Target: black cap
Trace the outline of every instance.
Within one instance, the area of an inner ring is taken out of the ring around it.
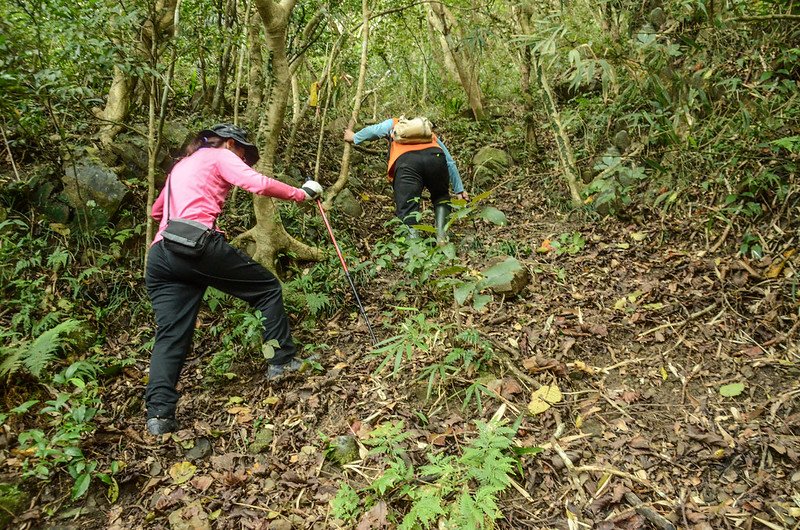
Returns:
[[[199,136],[217,136],[226,139],[233,139],[245,149],[245,162],[250,166],[255,165],[260,157],[257,147],[248,140],[248,133],[242,128],[232,124],[226,123],[214,125],[207,129],[200,131]]]

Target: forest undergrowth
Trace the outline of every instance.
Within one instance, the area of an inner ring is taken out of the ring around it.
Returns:
[[[627,222],[553,209],[543,195],[519,189],[520,173],[479,199],[504,214],[504,223],[463,206],[463,219],[453,224],[451,245],[441,249],[393,235],[391,224],[375,230],[392,213],[383,183],[362,188],[366,214],[357,221],[332,213],[335,229],[342,234],[365,308],[382,342],[374,349],[334,258],[288,271],[287,304],[295,309],[297,337],[316,358],[304,373],[279,385],[266,384],[257,346],[258,319],[211,294],[200,317],[194,349],[181,378],[180,431],[161,440],[146,435],[140,401],[147,367],[146,352],[86,386],[77,362],[61,375],[66,392],[53,383],[38,398],[70,412],[59,417],[64,435],[87,435],[81,446],[84,466],[31,485],[27,509],[14,520],[18,526],[76,528],[429,528],[444,520],[455,528],[795,528],[798,520],[798,401],[797,292],[794,256],[796,216],[788,215],[778,225],[785,239],[762,242],[764,258],[742,255],[733,237],[719,244],[690,216],[665,218],[642,208]],[[489,262],[508,256],[520,261],[531,280],[518,296],[502,297],[469,282]],[[35,431],[26,447],[13,448],[3,464],[4,472],[14,474],[36,465],[58,466],[55,455],[38,453]],[[144,314],[130,327],[114,327],[107,352],[141,350],[152,331]],[[5,421],[6,441],[27,422],[24,405]],[[78,502],[69,502],[83,475],[89,492]],[[316,219],[304,228],[327,245]],[[80,431],[88,414],[96,414],[92,432]]]

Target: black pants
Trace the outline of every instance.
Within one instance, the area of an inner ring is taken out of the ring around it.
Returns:
[[[418,224],[415,213],[419,211],[419,201],[424,187],[429,190],[433,204],[435,205],[449,200],[449,176],[445,156],[442,150],[436,146],[423,150],[406,152],[395,161],[393,186],[396,209],[396,216],[408,225]]]
[[[216,233],[211,237],[202,258],[184,258],[165,249],[161,240],[151,248],[147,259],[146,284],[155,315],[157,327],[145,397],[148,418],[174,416],[179,395],[175,388],[182,368],[191,345],[192,337],[202,297],[209,286],[241,299],[260,311],[264,318],[264,342],[275,338],[280,345],[270,363],[281,364],[290,361],[296,352],[282,299],[281,285],[274,275],[243,252],[229,245],[221,234]]]

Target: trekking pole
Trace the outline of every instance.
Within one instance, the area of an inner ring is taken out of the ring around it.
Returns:
[[[339,259],[346,277],[350,285],[360,312],[366,323],[370,334],[373,346],[377,345],[377,339],[375,335],[370,321],[366,313],[359,296],[354,283],[351,277],[347,266],[340,248],[336,240],[331,226],[325,213],[322,203],[320,199],[316,199],[319,210]]]

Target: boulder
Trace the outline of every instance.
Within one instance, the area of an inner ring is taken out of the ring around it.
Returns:
[[[72,161],[66,161],[65,166],[65,175],[62,179],[64,184],[64,196],[71,206],[90,221],[93,226],[99,226],[109,222],[118,211],[127,194],[128,190],[119,180],[115,171],[103,163],[89,156],[85,156]]]
[[[480,272],[484,278],[481,288],[489,288],[493,293],[509,296],[513,296],[519,294],[530,282],[530,274],[527,268],[516,259],[509,256],[501,256],[491,260],[487,266]]]
[[[334,200],[334,206],[339,210],[351,217],[359,217],[363,215],[363,207],[358,199],[349,188],[345,188],[338,194]]]
[[[351,463],[359,458],[359,452],[357,443],[354,436],[350,435],[343,435],[335,438],[330,444],[330,457],[336,462],[343,465]]]
[[[189,130],[183,123],[177,122],[165,122],[162,131],[163,139],[163,143],[173,156],[178,156],[182,150],[194,137],[195,131]]]
[[[126,179],[133,178],[146,181],[148,168],[148,143],[146,138],[136,134],[118,135],[114,143],[108,147],[114,158],[105,162],[108,164],[117,164],[111,160],[120,161],[124,169],[122,177]],[[166,173],[170,168],[174,160],[169,154],[168,150],[162,146],[157,155],[156,165],[161,171],[156,173]]]
[[[616,133],[613,139],[613,145],[618,149],[620,153],[625,153],[631,145],[631,139],[629,133],[623,129]]]
[[[667,19],[666,14],[661,7],[655,7],[649,14],[648,19],[651,24],[656,28],[660,29],[665,24]]]
[[[475,185],[480,188],[484,188],[495,181],[506,173],[513,163],[513,160],[507,152],[497,148],[488,146],[479,149],[473,158]]]

